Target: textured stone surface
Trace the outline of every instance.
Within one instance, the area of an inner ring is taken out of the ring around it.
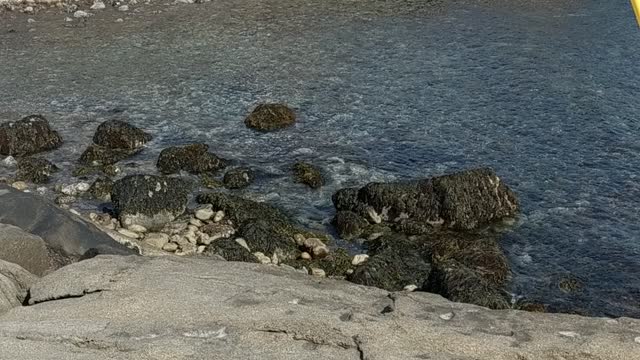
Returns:
[[[603,360],[638,359],[640,345],[634,340],[640,333],[640,321],[624,318],[618,320],[514,311],[492,311],[481,307],[450,302],[437,295],[422,293],[393,293],[336,280],[314,277],[268,265],[226,262],[201,259],[100,256],[69,266],[47,276],[32,287],[31,306],[15,308],[0,317],[0,347],[4,358],[16,360],[31,359],[292,359],[388,360],[401,359],[476,360],[525,360],[592,359]]]
[[[34,274],[38,275],[42,275],[49,270],[52,264],[46,244],[43,239],[38,236],[28,233],[16,226],[0,223],[0,259],[17,264]]]
[[[37,277],[18,265],[10,262],[5,261],[0,259],[0,315],[11,308],[22,305],[26,298],[28,290],[37,280]],[[0,357],[4,356],[2,352],[0,352]]]
[[[0,124],[0,154],[5,155],[23,156],[54,149],[60,146],[63,141],[58,132],[51,129],[47,120],[43,117],[39,115],[32,115],[15,122],[7,122]]]

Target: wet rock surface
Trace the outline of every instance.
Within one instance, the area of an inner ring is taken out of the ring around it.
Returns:
[[[247,127],[262,132],[270,132],[288,127],[294,124],[296,120],[296,115],[290,108],[283,104],[259,104],[247,117],[244,122]]]
[[[58,148],[64,142],[59,133],[51,128],[47,119],[40,115],[30,115],[18,121],[7,122],[0,124],[0,154],[5,155],[20,156],[29,155]]]
[[[115,211],[123,227],[129,227],[133,225],[139,225],[149,229],[158,229],[183,214],[186,208],[190,186],[181,179],[149,175],[129,175],[115,182],[112,189],[111,196]]]
[[[212,352],[225,359],[367,359],[372,360],[433,358],[442,360],[473,359],[485,360],[634,359],[637,353],[640,321],[626,318],[616,319],[588,318],[572,315],[530,313],[512,310],[492,311],[477,306],[451,302],[437,295],[426,293],[390,292],[336,280],[313,277],[275,266],[199,259],[99,256],[66,267],[46,276],[30,287],[32,306],[17,307],[0,316],[0,347],[7,358],[18,360],[46,358],[83,359],[142,359],[151,357],[210,359]],[[184,304],[208,304],[186,308]]]
[[[177,146],[166,148],[161,152],[157,161],[157,167],[162,174],[173,174],[181,171],[185,171],[193,174],[212,173],[217,171],[225,167],[227,162],[223,159],[208,151],[208,145],[200,143],[181,146]]]
[[[22,181],[27,181],[38,184],[43,184],[48,182],[51,175],[60,170],[57,166],[48,160],[42,158],[32,157],[25,157],[18,160],[16,179]]]
[[[226,172],[223,178],[223,182],[225,187],[229,189],[240,189],[244,188],[248,186],[252,183],[253,179],[253,174],[250,169],[244,168],[235,168],[237,169],[232,169]]]
[[[108,120],[99,125],[94,134],[93,139],[93,144],[90,144],[80,157],[79,162],[84,165],[95,166],[101,166],[112,165],[141,151],[144,145],[152,139],[151,135],[129,123],[119,120]]]
[[[293,165],[293,171],[295,180],[308,186],[313,189],[317,189],[321,187],[324,183],[324,179],[322,175],[321,170],[317,167],[309,163],[303,162],[298,162]]]

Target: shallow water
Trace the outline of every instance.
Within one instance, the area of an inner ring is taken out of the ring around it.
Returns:
[[[99,123],[114,116],[125,118],[153,134],[154,140],[126,172],[153,171],[158,152],[168,145],[205,141],[216,154],[257,170],[260,180],[244,194],[275,203],[311,227],[324,228],[332,215],[330,196],[336,189],[370,182],[432,176],[481,165],[491,166],[520,196],[523,213],[503,242],[514,268],[513,294],[550,303],[552,309],[565,309],[596,315],[640,317],[639,161],[640,34],[627,1],[554,1],[535,7],[507,1],[427,6],[418,2],[323,2],[319,4],[280,0],[267,2],[235,1],[169,8],[159,15],[138,14],[114,26],[115,14],[92,18],[86,28],[65,28],[59,14],[27,26],[24,16],[0,24],[0,115],[9,120],[34,112],[45,114],[68,142],[61,149],[45,155],[65,168],[64,179]],[[291,130],[259,135],[245,128],[242,119],[260,101],[285,101],[296,109],[300,120]],[[289,166],[297,159],[310,161],[326,169],[330,183],[318,192],[291,182]],[[558,290],[557,281],[568,273],[584,282],[584,291],[569,295]],[[10,27],[18,29],[16,33],[5,32]]]

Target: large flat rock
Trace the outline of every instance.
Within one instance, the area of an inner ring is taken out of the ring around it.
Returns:
[[[92,259],[70,265],[44,277],[31,290],[31,306],[15,308],[0,317],[0,358],[12,359],[318,359],[363,360],[417,359],[458,360],[485,359],[495,360],[594,359],[602,360],[640,359],[640,320],[589,318],[572,315],[530,313],[510,310],[494,311],[472,305],[453,303],[437,295],[425,293],[393,293],[336,280],[316,278],[274,266],[172,257],[99,256]]]
[[[13,225],[42,238],[48,247],[70,257],[79,257],[83,255],[90,249],[95,249],[102,254],[116,254],[127,255],[135,252],[118,243],[93,225],[74,215],[57,207],[51,202],[34,194],[22,192],[5,185],[0,185],[0,223]]]

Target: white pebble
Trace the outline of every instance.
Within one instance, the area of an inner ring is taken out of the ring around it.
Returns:
[[[637,337],[633,340],[637,343],[640,344],[640,335],[639,337]]]
[[[175,252],[178,248],[178,244],[171,242],[170,242],[166,244],[161,248],[164,250],[170,252]]]
[[[352,265],[356,266],[361,264],[367,261],[369,257],[369,255],[365,254],[358,254],[354,256],[352,260]]]
[[[69,212],[78,216],[82,216],[81,215],[77,210],[73,209],[69,209]]]
[[[73,19],[69,17],[65,17],[65,22],[73,22]]]
[[[7,156],[2,162],[2,166],[10,168],[13,168],[17,166],[17,160],[12,156]]]
[[[119,23],[125,21],[121,18],[119,18],[114,21]]]
[[[408,292],[412,292],[418,289],[418,287],[416,285],[412,284],[405,286],[403,290]]]
[[[200,254],[204,252],[206,250],[206,246],[202,245],[197,247],[197,251],[196,252]]]
[[[129,10],[129,6],[127,5],[120,5],[122,6],[118,7],[118,10],[124,12],[128,11]]]
[[[439,317],[443,320],[448,321],[452,319],[456,315],[452,312],[448,312],[450,313],[447,313],[439,315]]]
[[[141,233],[145,233],[149,230],[143,226],[136,224],[132,224],[128,226],[127,225],[127,229],[134,232]]]
[[[574,338],[579,336],[579,334],[575,332],[571,331],[559,331],[561,332],[557,332],[562,336]]]
[[[221,210],[216,212],[214,217],[213,220],[215,222],[220,222],[225,216],[225,212]]]
[[[265,264],[269,264],[271,263],[271,259],[267,256],[264,254],[260,252],[257,252],[253,254],[258,260],[260,263]]]
[[[17,181],[13,183],[12,182],[11,186],[16,189],[19,190],[23,191],[27,189],[28,187],[28,186],[25,182],[21,181]]]
[[[208,220],[215,215],[215,212],[210,208],[202,208],[197,210],[196,209],[195,216],[197,219],[205,221]]]
[[[31,18],[28,18],[27,21],[29,23],[34,23],[37,21]]]
[[[91,14],[85,11],[79,10],[75,12],[74,12],[73,16],[76,18],[82,18],[89,17]]]
[[[89,8],[92,10],[101,10],[106,8],[106,6],[103,1],[98,0],[93,3],[93,5]]]
[[[37,193],[41,195],[44,195],[46,193],[48,189],[46,187],[42,186],[43,187],[38,187],[36,190]]]
[[[235,241],[237,243],[249,251],[251,251],[245,239],[241,238],[236,238]]]
[[[300,256],[300,258],[304,259],[305,260],[311,260],[311,258],[312,258],[310,254],[306,252],[302,252]]]
[[[131,238],[138,239],[141,237],[138,233],[128,230],[124,228],[121,228],[117,230],[119,233],[123,235]]]
[[[372,207],[368,207],[367,210],[367,212],[369,216],[374,223],[379,224],[382,222],[382,218]]]
[[[323,269],[315,268],[311,268],[311,275],[318,277],[326,277],[326,274],[324,270]]]

